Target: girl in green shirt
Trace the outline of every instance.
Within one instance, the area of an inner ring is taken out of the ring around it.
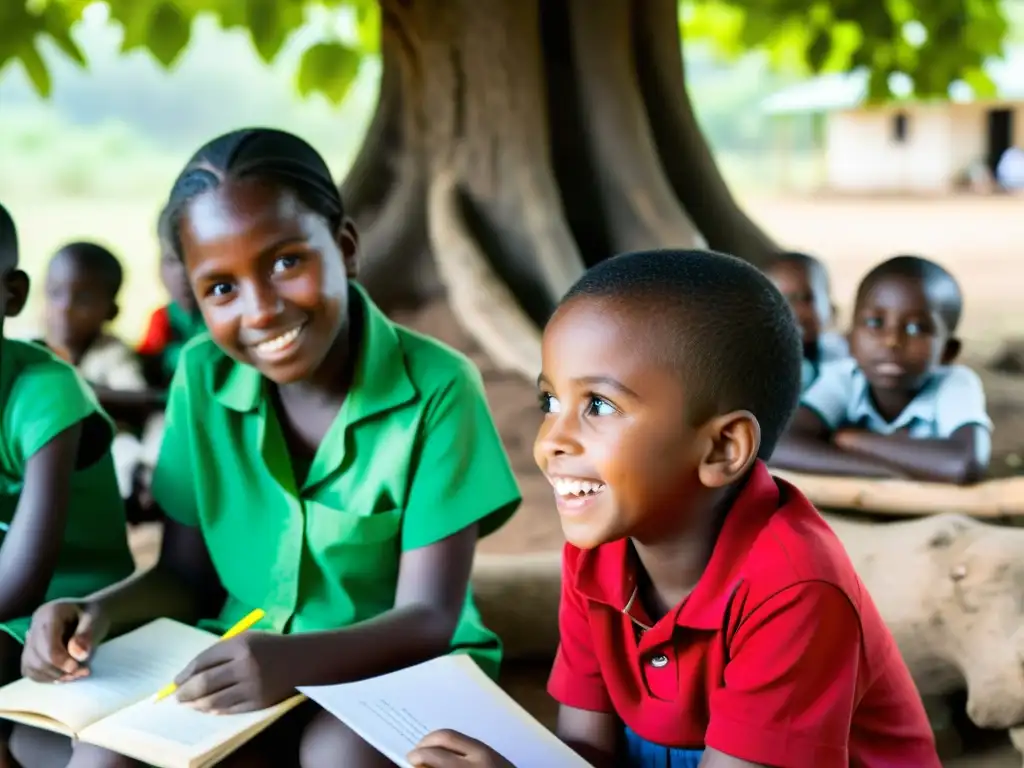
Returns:
[[[183,348],[169,396],[165,436],[153,482],[153,497],[169,519],[159,564],[149,574],[81,601],[56,604],[38,613],[39,637],[26,671],[38,680],[72,679],[88,673],[88,654],[107,634],[163,615],[224,630],[257,607],[267,612],[258,629],[217,645],[194,660],[177,678],[179,701],[208,712],[233,713],[263,708],[288,698],[297,686],[338,683],[394,670],[448,652],[467,652],[488,672],[496,675],[501,644],[482,622],[467,588],[476,541],[506,521],[521,499],[486,404],[479,374],[467,359],[439,343],[392,324],[355,282],[359,236],[344,212],[338,189],[321,157],[297,136],[256,128],[227,134],[202,147],[176,182],[169,200],[172,237],[209,331]],[[270,765],[383,766],[391,764],[325,712],[309,704],[268,731],[268,737],[236,754],[237,760],[262,759]],[[76,744],[71,765],[127,766],[123,758]]]
[[[32,613],[45,601],[85,596],[127,577],[134,567],[127,541],[124,513],[110,452],[113,426],[74,369],[38,345],[3,338],[4,318],[16,316],[24,305],[30,287],[27,275],[18,269],[17,237],[11,215],[0,205],[0,685],[14,680],[20,675],[20,659]],[[13,765],[8,748],[10,724],[0,722],[0,768]]]

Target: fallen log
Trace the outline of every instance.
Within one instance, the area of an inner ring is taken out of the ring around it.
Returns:
[[[978,518],[1001,519],[1024,515],[1024,476],[989,480],[968,486],[960,486],[922,481],[810,475],[773,469],[773,474],[794,484],[819,508],[854,511],[887,516],[921,516],[944,512],[957,513]]]

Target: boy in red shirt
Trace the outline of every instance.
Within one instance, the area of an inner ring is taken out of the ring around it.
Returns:
[[[552,484],[566,539],[560,613],[561,641],[548,689],[561,704],[557,733],[595,766],[738,768],[763,765],[778,768],[940,768],[934,742],[919,696],[892,638],[836,536],[798,489],[771,476],[764,464],[794,411],[800,390],[801,338],[785,299],[763,274],[739,259],[702,251],[654,251],[619,256],[594,267],[571,289],[545,330],[540,391],[545,418],[535,445],[535,459]],[[507,766],[507,761],[482,744],[448,730],[429,734],[408,759],[411,764],[428,768]]]

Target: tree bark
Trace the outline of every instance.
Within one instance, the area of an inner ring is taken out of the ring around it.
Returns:
[[[610,247],[619,252],[669,246],[688,248],[702,244],[702,239],[682,209],[669,184],[660,161],[638,82],[629,0],[568,0],[571,39],[581,106],[586,116],[585,136],[597,180],[602,214],[608,223]]]
[[[764,264],[778,249],[772,240],[742,212],[726,186],[698,123],[685,84],[685,72],[680,42],[676,0],[633,0],[633,28],[637,58],[638,80],[665,172],[678,199],[686,209],[710,247],[748,260],[756,264]]]
[[[349,214],[361,232],[359,280],[381,305],[393,310],[416,307],[442,290],[426,243],[426,179],[421,158],[410,146],[408,139],[414,135],[408,111],[404,106],[401,43],[394,24],[384,15],[381,44],[382,78],[375,112],[360,150],[341,187],[342,196]]]
[[[561,297],[587,267],[622,251],[658,247],[692,247],[705,242],[758,263],[775,247],[739,209],[719,174],[693,114],[684,86],[675,0],[406,0],[381,0],[383,80],[379,102],[366,142],[342,188],[348,205],[362,231],[362,281],[386,311],[415,306],[442,289],[459,320],[500,367],[534,378],[539,368],[540,331]]]

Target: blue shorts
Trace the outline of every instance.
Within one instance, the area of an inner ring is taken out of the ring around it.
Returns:
[[[703,756],[703,750],[675,748],[658,745],[643,739],[627,727],[625,731],[627,762],[628,768],[699,768],[699,764]]]

